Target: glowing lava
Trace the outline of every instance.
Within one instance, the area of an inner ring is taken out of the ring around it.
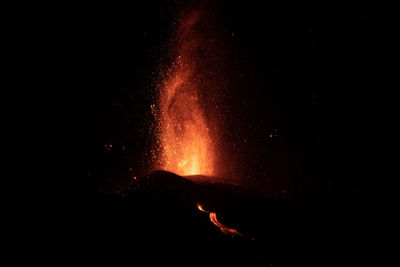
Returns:
[[[213,224],[219,228],[223,234],[228,235],[232,237],[236,236],[245,237],[243,234],[239,233],[236,229],[230,228],[222,224],[218,221],[217,216],[215,212],[209,212],[204,209],[200,204],[197,204],[198,211],[199,210],[203,212],[209,214],[210,220]]]
[[[158,136],[160,147],[160,157],[159,162],[160,168],[183,176],[200,174],[210,176],[215,174],[214,161],[215,155],[214,146],[202,103],[202,78],[198,66],[202,63],[201,58],[201,51],[204,44],[204,39],[196,30],[201,17],[201,9],[198,9],[182,19],[177,31],[174,44],[174,48],[171,52],[173,60],[170,68],[162,75],[163,80],[159,87],[159,99]]]

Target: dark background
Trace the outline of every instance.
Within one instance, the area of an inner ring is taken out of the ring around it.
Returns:
[[[221,19],[215,23],[229,37],[233,34],[231,48],[235,58],[230,60],[240,79],[237,86],[232,86],[232,109],[239,110],[241,116],[237,124],[232,123],[232,131],[242,131],[240,136],[253,142],[246,146],[238,145],[238,152],[246,156],[249,172],[258,178],[246,177],[249,182],[268,189],[268,194],[277,194],[283,190],[289,191],[297,199],[325,197],[328,190],[339,198],[352,198],[360,189],[356,166],[366,133],[362,133],[370,108],[364,100],[371,88],[374,42],[367,2],[359,1],[329,3],[286,1],[260,4],[252,1],[222,1],[212,5]],[[187,4],[170,1],[134,1],[119,4],[75,5],[55,8],[50,17],[57,22],[53,25],[50,19],[43,22],[46,29],[41,51],[50,52],[52,60],[40,76],[46,84],[50,81],[51,91],[43,96],[51,107],[42,111],[55,128],[48,133],[60,158],[60,169],[56,170],[57,175],[72,171],[62,181],[62,186],[97,187],[114,190],[125,184],[130,177],[146,174],[151,164],[149,156],[154,120],[150,111],[150,104],[155,103],[154,90],[162,64],[168,64],[168,43],[173,36],[174,24],[179,13]],[[267,140],[271,132],[279,134],[274,140]],[[37,64],[42,67],[40,56],[37,52]],[[249,129],[243,132],[242,125]]]
[[[144,176],[151,168],[149,149],[154,141],[151,134],[155,123],[149,106],[154,102],[154,91],[161,65],[168,63],[168,43],[172,37],[176,15],[188,4],[173,1],[129,1],[117,4],[113,2],[89,4],[73,3],[17,7],[16,16],[9,20],[9,50],[12,91],[7,104],[16,112],[11,121],[14,130],[11,157],[18,161],[12,167],[14,180],[11,201],[18,203],[29,218],[40,218],[38,209],[48,216],[66,206],[81,204],[81,210],[92,209],[86,204],[98,201],[98,192],[111,193],[129,187],[132,178]],[[238,135],[251,140],[248,146],[238,145],[238,151],[244,155],[244,165],[249,169],[242,185],[256,187],[266,195],[289,200],[297,204],[312,206],[316,203],[329,203],[329,208],[337,211],[346,207],[343,217],[350,215],[358,222],[362,220],[356,215],[363,208],[365,175],[364,161],[367,142],[373,139],[368,121],[376,106],[369,104],[366,100],[369,91],[373,90],[375,50],[375,36],[371,23],[372,17],[370,1],[271,1],[262,4],[256,1],[219,1],[213,4],[220,16],[219,26],[231,39],[234,66],[240,81],[232,90],[233,107],[242,114],[238,125],[252,126],[248,131],[243,131]]]

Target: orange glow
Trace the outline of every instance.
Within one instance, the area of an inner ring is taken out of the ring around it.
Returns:
[[[217,218],[216,213],[212,212],[209,213],[210,219],[210,221],[220,229],[223,234],[231,236],[244,236],[236,230],[232,228],[230,228],[220,223]]]
[[[238,232],[236,229],[230,228],[222,224],[218,221],[217,216],[215,212],[209,212],[204,209],[201,204],[197,204],[198,211],[199,210],[203,212],[209,214],[210,221],[216,226],[220,229],[223,234],[228,235],[232,237],[236,236],[245,237],[245,236]]]
[[[181,20],[180,26],[176,34],[176,43],[175,48],[170,52],[173,56],[173,61],[170,68],[162,76],[162,81],[159,87],[159,101],[158,136],[160,145],[159,162],[160,168],[183,176],[200,174],[211,176],[215,174],[214,163],[215,153],[212,138],[205,115],[205,111],[201,103],[202,98],[198,66],[200,58],[198,56],[199,50],[202,43],[201,39],[195,29],[201,17],[201,8]]]
[[[197,204],[197,208],[201,211],[205,213],[209,213],[205,210],[204,209],[200,204],[199,204]]]

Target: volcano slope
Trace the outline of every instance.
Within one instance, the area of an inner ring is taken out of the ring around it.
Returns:
[[[133,182],[131,188],[113,194],[87,190],[60,195],[58,200],[48,205],[49,209],[24,214],[20,221],[35,218],[36,223],[23,228],[18,235],[26,240],[45,240],[47,254],[55,261],[98,263],[109,262],[115,265],[130,263],[141,266],[158,266],[162,264],[173,264],[179,266],[205,265],[212,266],[303,266],[334,266],[355,251],[358,221],[351,214],[352,208],[323,202],[310,205],[300,205],[283,199],[268,197],[255,190],[225,183],[212,183],[208,177],[199,176],[188,179],[168,172],[156,171]],[[236,236],[226,235],[214,224],[210,221],[210,216],[198,208],[199,204],[206,211],[215,213],[219,223],[241,233]],[[36,255],[35,245],[26,251]]]

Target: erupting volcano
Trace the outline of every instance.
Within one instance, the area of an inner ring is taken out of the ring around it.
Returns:
[[[159,156],[159,168],[184,176],[193,175],[202,175],[211,176],[215,175],[216,141],[210,128],[204,105],[205,100],[204,89],[204,79],[208,78],[200,68],[204,68],[204,59],[208,46],[207,37],[201,34],[198,29],[201,22],[203,9],[199,8],[183,17],[178,25],[171,51],[172,64],[162,75],[162,81],[159,86],[159,105],[158,128],[158,136],[160,147],[158,152]]]
[[[221,119],[219,112],[218,90],[221,84],[220,79],[221,71],[219,67],[223,58],[223,50],[217,49],[218,45],[215,34],[209,24],[209,13],[205,12],[206,4],[202,4],[180,18],[174,38],[170,45],[170,61],[169,66],[161,75],[161,81],[158,87],[158,111],[157,122],[159,150],[157,150],[158,156],[158,168],[182,176],[190,180],[202,180],[206,177],[214,180],[222,173],[216,167],[221,165],[221,146],[218,141],[221,132],[219,128]],[[244,237],[239,232],[220,223],[215,212],[205,211],[199,203],[197,208],[201,211],[209,214],[210,221],[226,235]]]

